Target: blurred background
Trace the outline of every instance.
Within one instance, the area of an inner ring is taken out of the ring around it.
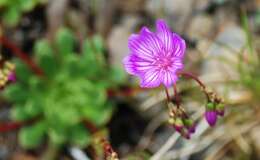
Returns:
[[[260,0],[254,0],[0,0],[0,41],[1,65],[0,84],[1,89],[0,98],[0,160],[57,160],[100,160],[104,159],[103,145],[100,139],[104,138],[108,140],[121,159],[134,160],[260,160],[260,97]],[[127,75],[123,68],[122,60],[128,53],[128,38],[131,33],[139,32],[140,28],[145,25],[154,31],[155,21],[160,18],[165,19],[173,31],[181,35],[186,41],[187,47],[185,61],[185,70],[190,71],[195,74],[208,86],[212,88],[225,99],[226,109],[225,116],[219,120],[216,126],[212,128],[208,126],[203,117],[206,102],[200,90],[192,81],[181,78],[178,82],[179,93],[182,98],[182,104],[197,123],[197,130],[190,140],[183,139],[167,122],[168,116],[166,105],[166,99],[163,88],[149,89],[141,89],[137,78]],[[16,74],[16,78],[7,82],[6,75]]]

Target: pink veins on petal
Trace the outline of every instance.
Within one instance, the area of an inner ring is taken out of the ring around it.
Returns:
[[[129,38],[128,46],[130,50],[130,54],[124,58],[123,63],[125,68],[128,73],[137,76],[141,79],[141,87],[150,88],[157,87],[162,84],[167,87],[169,87],[176,82],[178,78],[176,74],[177,71],[183,69],[183,63],[182,61],[185,53],[186,45],[184,40],[180,36],[175,33],[171,32],[170,28],[167,25],[164,20],[157,20],[156,25],[156,32],[154,33],[150,31],[146,26],[142,28],[139,34],[132,34]]]

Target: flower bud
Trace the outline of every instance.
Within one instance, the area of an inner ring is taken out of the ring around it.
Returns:
[[[191,119],[184,119],[183,122],[184,120],[184,124],[186,128],[187,128],[189,133],[195,133],[196,126],[193,120]]]
[[[169,124],[172,125],[176,122],[175,121],[174,118],[172,118],[170,117],[168,121]]]
[[[16,80],[16,76],[14,72],[10,72],[12,73],[9,73],[8,77],[8,81],[13,82],[17,81]]]
[[[183,128],[184,125],[182,119],[180,118],[178,118],[175,120],[174,127],[177,132],[181,132]]]
[[[221,103],[216,106],[217,115],[222,116],[224,116],[225,108],[224,104]]]
[[[206,105],[206,109],[209,110],[215,110],[215,104],[212,102],[208,102]]]
[[[217,120],[217,115],[216,111],[206,111],[204,115],[208,123],[211,127],[215,125]]]
[[[195,133],[196,129],[196,125],[194,124],[188,128],[189,133]]]

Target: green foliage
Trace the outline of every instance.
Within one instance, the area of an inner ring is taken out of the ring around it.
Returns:
[[[242,53],[239,60],[238,69],[239,74],[240,72],[240,81],[239,79],[240,84],[241,84],[246,87],[253,93],[254,99],[258,101],[259,100],[260,92],[260,69],[259,71],[260,65],[260,57],[259,53],[257,53],[254,47],[254,43],[253,39],[252,34],[250,31],[250,27],[248,22],[248,18],[245,11],[242,12],[241,20],[242,24],[246,37],[246,44],[245,48],[247,49],[244,55]]]
[[[34,47],[34,58],[39,66],[42,68],[45,74],[43,77],[39,77],[31,72],[21,61],[15,60],[18,82],[6,88],[3,93],[6,98],[15,105],[12,110],[12,118],[17,121],[37,121],[31,124],[33,125],[20,129],[19,138],[21,145],[27,148],[33,148],[39,145],[44,137],[48,137],[50,142],[56,145],[71,144],[83,147],[89,144],[91,140],[90,131],[85,128],[83,123],[84,119],[89,121],[98,127],[103,127],[110,118],[114,110],[113,103],[109,101],[106,93],[107,89],[113,87],[125,79],[121,71],[113,69],[109,66],[104,57],[104,47],[101,38],[96,36],[91,39],[85,39],[81,54],[75,53],[75,39],[72,33],[67,29],[61,29],[57,34],[54,45],[49,44],[48,40],[39,40]]]
[[[46,0],[0,0],[0,8],[3,9],[3,13],[1,13],[4,23],[10,26],[13,26],[17,24],[18,23],[21,16],[24,12],[28,12],[35,8],[38,4],[44,3],[48,1]]]

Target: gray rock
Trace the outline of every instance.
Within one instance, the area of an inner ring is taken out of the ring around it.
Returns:
[[[146,4],[145,8],[148,13],[157,17],[159,16],[157,15],[166,15],[163,18],[167,19],[168,23],[169,24],[173,27],[176,32],[182,32],[182,29],[184,25],[186,19],[190,13],[192,9],[193,0],[160,0],[162,1],[154,0],[148,0]]]
[[[125,17],[123,19],[122,23],[114,27],[109,35],[107,40],[109,52],[111,56],[111,61],[112,65],[119,68],[123,68],[122,61],[123,59],[129,52],[127,44],[128,44],[128,38],[131,33],[133,33],[133,29],[137,24],[139,21],[139,19],[138,18],[134,16],[129,15]]]
[[[214,25],[213,19],[209,16],[205,15],[201,14],[203,15],[198,15],[192,18],[191,21],[190,25],[188,29],[188,36],[192,39],[200,39],[207,38],[211,37],[212,33],[212,32]]]
[[[219,91],[224,91],[224,88],[228,86],[223,86],[223,84],[216,84],[213,82],[223,82],[229,80],[239,79],[239,74],[236,68],[239,58],[238,60],[238,55],[241,50],[242,50],[246,43],[246,38],[244,33],[242,29],[239,27],[235,25],[228,25],[222,32],[217,35],[217,37],[212,44],[208,41],[203,41],[204,45],[200,44],[202,43],[201,41],[199,46],[203,46],[205,47],[200,47],[200,49],[202,53],[206,53],[210,59],[206,60],[205,61],[202,69],[203,79],[204,81],[213,83],[215,88]]]
[[[9,153],[7,148],[5,147],[7,146],[0,146],[0,159],[2,160],[7,159]]]

